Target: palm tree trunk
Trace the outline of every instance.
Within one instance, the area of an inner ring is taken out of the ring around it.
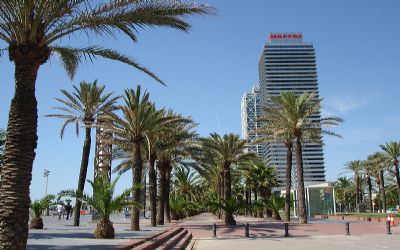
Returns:
[[[155,227],[156,225],[157,211],[157,183],[156,172],[155,167],[156,157],[153,153],[150,157],[149,168],[149,189],[150,199],[151,219],[151,226]]]
[[[385,192],[384,177],[384,171],[382,170],[380,170],[380,177],[381,181],[380,182],[381,186],[381,190],[382,200],[383,213],[386,213],[386,196]]]
[[[132,194],[133,192],[133,199],[136,204],[140,204],[140,198],[141,190],[142,189],[137,186],[141,184],[143,163],[142,161],[141,148],[141,142],[139,141],[135,141],[134,144],[134,165],[132,169],[133,179]],[[136,206],[132,206],[131,226],[131,230],[134,231],[140,231],[139,219],[140,217],[139,212],[140,214],[139,208]]]
[[[9,114],[4,160],[4,164],[1,168],[0,197],[0,249],[25,249],[27,243],[28,233],[29,208],[30,204],[29,189],[32,177],[32,167],[35,156],[35,150],[37,146],[37,103],[35,95],[35,85],[37,74],[40,64],[35,61],[24,58],[15,62],[15,93],[11,103]]]
[[[167,166],[166,178],[165,189],[165,208],[166,220],[169,224],[171,221],[171,216],[170,205],[169,200],[170,202],[169,193],[170,195],[170,190],[171,174],[172,168],[170,164],[170,162]]]
[[[400,176],[398,164],[396,161],[394,165],[395,169],[395,173],[397,188],[397,204],[400,204]]]
[[[360,179],[358,174],[357,173],[356,180],[356,212],[359,213],[360,211],[359,205],[360,201]]]
[[[220,204],[222,204],[222,200],[224,196],[223,185],[224,181],[223,180],[223,173],[221,173],[218,178],[219,178],[218,183],[219,183],[218,186],[219,203]],[[218,218],[221,219],[222,217],[222,210],[220,207],[218,213]]]
[[[159,184],[158,205],[157,224],[160,225],[164,225],[164,221],[165,201],[165,197],[166,177],[166,167],[164,162],[160,162],[158,169],[159,173]]]
[[[306,205],[305,202],[305,189],[304,185],[303,168],[302,147],[300,136],[296,136],[296,159],[297,179],[297,186],[299,209],[299,213],[300,223],[307,223]]]
[[[246,185],[245,195],[246,205],[246,214],[244,215],[248,216],[249,214],[250,199],[249,194],[249,190],[247,184]]]
[[[371,214],[373,210],[372,197],[372,188],[371,177],[369,173],[368,175],[367,181],[368,183],[368,188],[369,204],[369,211]]]
[[[224,199],[226,200],[231,198],[231,178],[230,167],[230,163],[224,163],[223,167],[224,183]]]
[[[286,221],[290,221],[290,208],[291,200],[290,202],[291,194],[291,184],[292,156],[292,143],[286,143],[287,152],[286,161],[287,161],[286,166],[286,177],[285,181],[286,186],[285,201],[285,219]]]
[[[86,126],[85,131],[85,138],[82,152],[82,156],[78,184],[77,193],[82,194],[83,194],[84,188],[84,187],[86,180],[89,159],[91,146],[91,128]],[[79,226],[80,224],[80,212],[82,204],[82,203],[77,197],[74,210],[75,211],[74,216],[74,220],[73,225],[75,226]]]

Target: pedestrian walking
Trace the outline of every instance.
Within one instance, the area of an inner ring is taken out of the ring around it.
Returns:
[[[69,219],[70,213],[72,216],[72,206],[70,204],[70,200],[69,202],[68,200],[67,205],[65,205],[66,219],[67,220]]]
[[[59,214],[59,221],[61,218],[62,215],[64,219],[64,213],[65,209],[63,205],[61,204],[63,203],[59,203],[57,206],[57,211]]]

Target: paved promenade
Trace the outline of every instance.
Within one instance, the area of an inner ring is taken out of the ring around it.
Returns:
[[[58,219],[58,217],[44,216],[44,230],[38,230],[30,229],[27,249],[35,250],[50,249],[115,249],[114,246],[127,241],[130,239],[139,239],[156,233],[163,230],[172,225],[167,223],[165,226],[150,227],[150,220],[142,218],[140,222],[142,232],[134,232],[129,230],[130,226],[130,219],[125,219],[121,216],[116,215],[111,217],[112,222],[113,221],[116,234],[116,239],[110,240],[98,239],[94,238],[94,231],[97,224],[90,221],[91,217],[89,216],[81,216],[81,227],[76,227],[72,226],[72,220]]]
[[[196,240],[195,249],[228,249],[232,250],[237,249],[264,249],[267,247],[270,249],[303,249],[307,250],[316,248],[320,248],[325,250],[336,249],[397,249],[400,245],[400,227],[392,228],[392,235],[386,235],[386,228],[383,223],[367,222],[350,222],[350,230],[351,236],[344,236],[345,230],[344,225],[344,221],[328,221],[324,220],[312,221],[308,224],[304,225],[294,222],[290,224],[290,238],[284,238],[284,227],[282,222],[273,222],[258,218],[240,217],[236,218],[238,225],[233,227],[224,226],[222,221],[219,220],[211,214],[202,214],[189,219],[181,224],[191,231]],[[250,238],[244,238],[243,222],[248,222],[250,226]],[[217,238],[212,238],[211,224],[217,223]]]
[[[189,218],[179,224],[188,229],[194,236],[196,249],[263,249],[267,247],[271,249],[306,249],[321,248],[325,250],[336,249],[398,249],[400,245],[400,227],[392,228],[393,235],[386,235],[386,229],[384,223],[368,222],[350,222],[350,230],[351,236],[344,236],[344,221],[328,221],[324,220],[312,221],[308,224],[302,225],[295,222],[290,223],[290,238],[284,238],[284,227],[282,222],[274,222],[258,218],[246,217],[236,217],[238,225],[233,227],[225,226],[223,222],[208,212]],[[91,216],[81,216],[81,227],[72,227],[72,221],[60,220],[56,217],[44,216],[44,230],[30,230],[27,249],[114,249],[116,245],[129,240],[144,238],[167,228],[175,224],[168,224],[164,226],[150,227],[150,219],[141,219],[141,232],[130,232],[130,220],[116,215],[111,218],[114,223],[117,238],[113,240],[103,240],[95,239],[93,235],[96,224],[89,221]],[[250,228],[250,238],[244,238],[244,230],[243,223],[249,222]],[[217,238],[212,238],[211,224],[217,223]]]

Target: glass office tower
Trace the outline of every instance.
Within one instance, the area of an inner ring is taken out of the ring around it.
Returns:
[[[262,51],[259,62],[259,69],[260,91],[261,100],[264,105],[270,102],[272,96],[277,96],[283,91],[293,91],[299,95],[305,92],[315,92],[318,96],[318,84],[315,52],[313,44],[303,42],[303,37],[301,33],[271,33]],[[306,186],[325,181],[324,159],[322,142],[318,143],[306,141],[303,144],[304,180]],[[282,143],[268,143],[266,146],[266,153],[265,157],[266,161],[277,168],[280,182],[284,186],[285,182],[286,148]],[[295,151],[293,147],[293,166],[292,171],[293,177],[296,177],[295,158]],[[316,120],[320,120],[320,111],[313,115],[312,119]],[[296,178],[291,178],[294,182]]]
[[[261,101],[260,90],[258,85],[254,85],[251,92],[245,93],[242,98],[241,105],[241,110],[242,132],[242,138],[248,140],[249,142],[247,145],[247,151],[255,153],[262,161],[265,156],[265,145],[260,143],[258,144],[251,144],[255,139],[259,137],[258,131],[257,130],[260,126],[259,117],[260,119],[262,105]]]

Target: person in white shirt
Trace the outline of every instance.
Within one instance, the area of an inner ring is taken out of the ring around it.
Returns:
[[[65,211],[64,207],[61,203],[57,205],[57,210],[59,214],[59,219],[60,221],[62,215],[64,218],[64,211]]]

